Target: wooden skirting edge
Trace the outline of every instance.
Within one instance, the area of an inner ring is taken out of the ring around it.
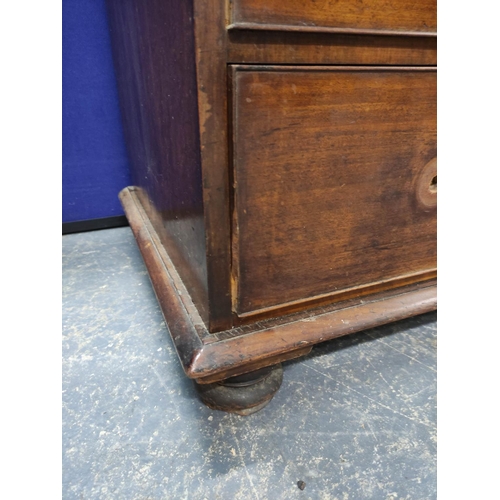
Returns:
[[[255,330],[249,329],[242,335],[214,341],[215,336],[210,334],[200,319],[183,284],[142,207],[133,187],[127,187],[120,194],[120,199],[144,260],[158,300],[182,365],[187,376],[196,379],[201,383],[207,383],[254,370],[261,367],[306,354],[314,344],[331,339],[434,310],[437,308],[437,288],[434,280],[427,286],[420,284],[414,288],[396,289],[389,293],[371,295],[355,304],[346,303],[346,307],[266,328],[256,325]]]

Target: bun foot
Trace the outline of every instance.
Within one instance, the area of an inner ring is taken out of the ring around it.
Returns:
[[[283,379],[283,370],[280,363],[272,366],[263,368],[240,376],[232,377],[222,381],[210,384],[195,384],[199,395],[204,404],[213,409],[234,413],[245,416],[249,415],[258,411],[265,407],[273,397],[280,387]]]

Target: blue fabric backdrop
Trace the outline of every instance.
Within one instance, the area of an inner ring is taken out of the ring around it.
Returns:
[[[120,119],[119,107],[104,0],[63,0],[62,6],[63,18],[63,103],[62,150],[63,180],[63,222],[67,222],[115,216],[124,214],[118,199],[118,192],[130,183],[128,162]]]

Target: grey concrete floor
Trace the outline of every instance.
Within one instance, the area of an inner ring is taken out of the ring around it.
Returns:
[[[436,498],[436,313],[430,313],[318,345],[307,357],[284,364],[284,379],[281,389],[265,409],[247,418],[211,410],[198,401],[191,381],[185,377],[175,353],[141,257],[129,227],[63,236],[63,499],[113,499],[234,499],[391,500]],[[297,486],[298,480],[307,483],[302,492]]]

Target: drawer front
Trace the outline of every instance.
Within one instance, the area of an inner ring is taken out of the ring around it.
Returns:
[[[436,32],[437,20],[436,0],[366,0],[360,1],[342,0],[231,0],[231,17],[233,25],[249,28],[290,29],[309,31],[336,31],[383,32],[432,34]]]
[[[342,291],[394,282],[400,279],[417,279],[436,268],[436,72],[430,68],[276,67],[232,66],[233,193],[234,199],[232,247],[233,309],[241,316],[317,297],[338,295]]]

